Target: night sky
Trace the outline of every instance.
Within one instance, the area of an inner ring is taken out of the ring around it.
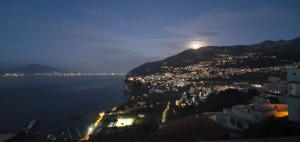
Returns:
[[[21,65],[34,63],[52,66],[71,71],[92,72],[125,72],[145,62],[159,60],[185,50],[191,41],[199,41],[208,45],[226,45],[258,43],[268,39],[272,40],[291,39],[300,36],[300,0],[294,0],[173,0],[78,0],[19,0],[0,0],[0,68],[16,65]]]

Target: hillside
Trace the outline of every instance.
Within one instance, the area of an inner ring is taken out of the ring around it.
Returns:
[[[154,62],[149,62],[135,68],[128,72],[127,76],[142,76],[162,72],[166,71],[164,67],[182,67],[203,61],[218,57],[218,56],[223,55],[236,56],[240,56],[252,53],[259,54],[261,58],[267,56],[272,57],[276,57],[276,59],[260,58],[253,60],[246,61],[242,63],[236,64],[235,67],[241,67],[246,66],[251,67],[268,66],[285,64],[294,62],[295,61],[300,61],[300,37],[291,40],[283,40],[275,41],[267,40],[258,44],[248,45],[221,46],[210,46],[204,47],[197,49],[189,49],[184,51],[180,53],[162,60]]]
[[[40,72],[38,73],[47,72],[62,72],[63,70],[47,66],[45,66],[37,64],[30,64],[28,65],[21,66],[15,67],[14,67],[3,69],[0,70],[0,73],[21,73],[30,74]]]

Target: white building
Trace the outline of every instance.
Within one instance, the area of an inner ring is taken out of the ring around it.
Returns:
[[[232,127],[238,130],[241,130],[249,128],[250,125],[257,123],[267,118],[272,116],[279,117],[287,116],[288,105],[286,104],[263,104],[259,105],[246,105],[234,106],[232,109],[233,118],[232,115],[227,122],[231,125],[233,124],[233,126]],[[233,119],[237,119],[235,123]],[[240,117],[240,121],[239,119]]]
[[[226,127],[233,130],[240,131],[244,131],[250,128],[250,126],[256,123],[260,122],[265,119],[272,116],[279,117],[283,117],[288,115],[288,105],[286,104],[251,104],[249,105],[238,105],[234,106],[230,109],[223,109],[223,113],[219,113],[218,112],[216,121],[225,127]]]
[[[287,71],[288,90],[288,102],[289,108],[288,113],[289,111],[289,115],[288,117],[290,121],[300,121],[300,69],[292,69]]]

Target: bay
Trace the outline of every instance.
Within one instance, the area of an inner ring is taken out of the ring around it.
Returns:
[[[9,78],[0,78],[0,133],[15,132],[21,129],[32,119],[37,119],[39,122],[36,129],[44,135],[50,132],[60,129],[64,129],[68,128],[72,129],[77,128],[83,135],[85,131],[98,115],[98,113],[104,110],[123,103],[126,99],[123,94],[124,84],[124,76],[79,76],[75,77],[31,77]]]

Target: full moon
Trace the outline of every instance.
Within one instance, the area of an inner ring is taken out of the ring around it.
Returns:
[[[188,46],[189,49],[198,49],[206,45],[204,42],[200,41],[193,41],[189,43]]]

